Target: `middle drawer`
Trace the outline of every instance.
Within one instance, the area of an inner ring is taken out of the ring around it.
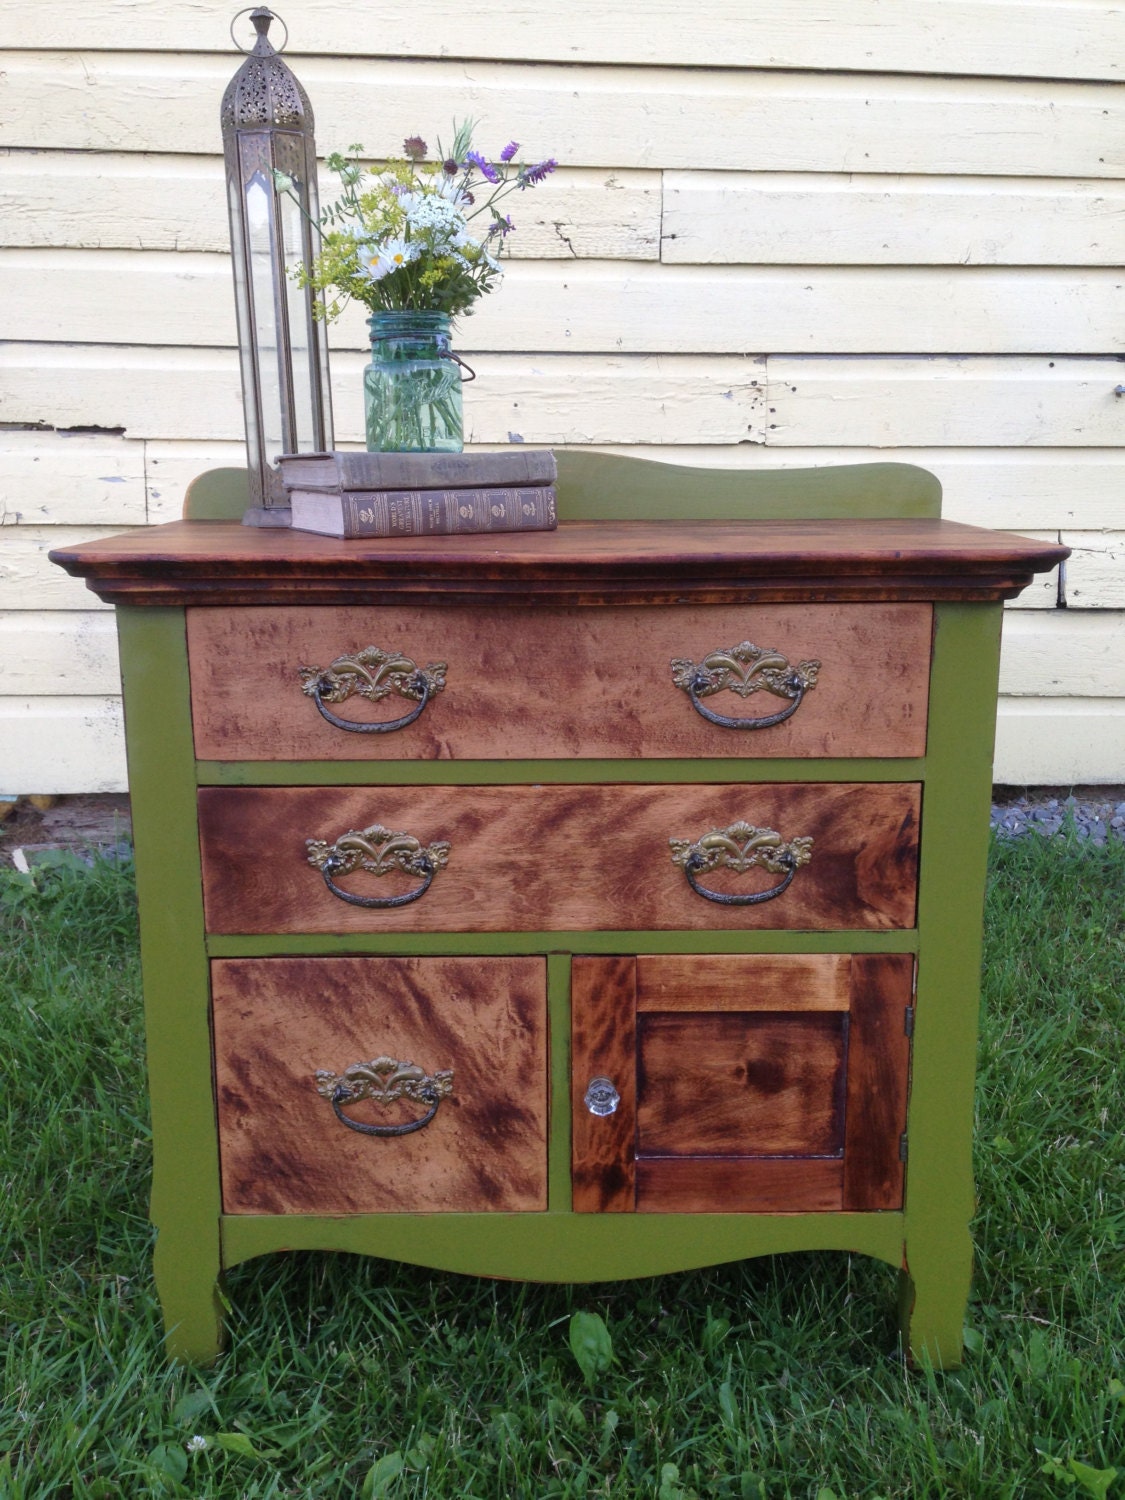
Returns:
[[[920,786],[910,783],[755,784],[711,785],[561,785],[394,787],[202,788],[199,803],[206,922],[216,934],[432,931],[511,931],[909,928],[915,922]]]

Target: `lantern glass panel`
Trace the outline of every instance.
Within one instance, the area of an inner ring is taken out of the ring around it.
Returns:
[[[286,312],[292,367],[294,428],[288,448],[281,450],[291,452],[310,451],[324,446],[322,432],[317,432],[314,416],[313,375],[313,331],[310,325],[311,304],[307,293],[299,286],[294,273],[308,258],[304,249],[303,221],[299,205],[289,195],[280,195],[279,201],[285,271]],[[303,195],[303,185],[295,178],[295,191]]]
[[[283,372],[281,365],[283,342],[279,338],[277,311],[275,304],[273,263],[274,231],[271,194],[261,174],[256,172],[246,187],[246,222],[250,269],[254,350],[261,404],[261,434],[267,462],[271,462],[283,451],[285,434],[282,413]]]

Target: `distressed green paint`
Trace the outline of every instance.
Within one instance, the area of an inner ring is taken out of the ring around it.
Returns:
[[[981,948],[1000,638],[1001,605],[944,604],[936,612],[920,874],[918,923],[920,944],[908,1138],[905,1265],[911,1285],[903,1286],[910,1347],[916,1358],[924,1352],[936,1366],[956,1365],[961,1359],[962,1326],[971,1277],[972,1251],[968,1225],[973,1211],[972,1156],[973,1091],[980,988]]]
[[[674,465],[629,457],[572,450],[558,450],[558,509],[560,520],[728,520],[940,517],[941,487],[935,475],[915,466],[890,462],[787,470],[715,469]]]
[[[576,449],[559,449],[557,490],[559,519],[716,520],[940,517],[941,485],[934,475],[916,466],[890,462],[785,470],[720,469],[685,466]],[[248,471],[228,468],[204,472],[189,486],[184,509],[186,520],[239,520],[248,503]]]
[[[549,1208],[554,1213],[569,1213],[572,1204],[571,1163],[570,1038],[570,1000],[571,966],[570,953],[548,956],[549,1052],[549,1144],[548,1148]]]
[[[185,520],[200,521],[240,521],[249,503],[249,474],[246,468],[221,468],[207,471],[196,477],[189,485],[184,499],[183,516]]]
[[[219,1216],[221,1209],[211,1067],[208,966],[205,952],[200,861],[195,826],[195,788],[184,615],[180,609],[117,609],[128,742],[129,781],[133,815],[155,1165],[151,1213],[158,1230],[154,1262],[171,1355],[189,1359],[211,1359],[222,1341],[217,1282],[220,1268]]]
[[[841,1250],[867,1254],[896,1267],[901,1261],[903,1218],[898,1213],[745,1215],[741,1214],[588,1214],[466,1215],[450,1214],[337,1217],[224,1217],[222,1227],[225,1263],[229,1265],[279,1249],[319,1249],[369,1254],[459,1273],[538,1281],[571,1282],[613,1280],[687,1270],[752,1256],[810,1250]]]
[[[408,956],[475,956],[553,952],[602,954],[623,953],[874,953],[916,951],[919,939],[913,930],[881,932],[706,931],[681,932],[580,932],[568,931],[508,934],[476,933],[295,934],[252,936],[211,936],[206,943],[210,957],[229,958],[358,953],[393,953]]]
[[[261,762],[199,762],[199,785],[255,786],[330,785],[473,785],[638,783],[653,784],[751,782],[765,783],[808,782],[912,782],[924,778],[925,760],[887,759],[776,760],[732,759],[605,760],[572,758],[565,760],[518,761],[324,762],[265,763]]]

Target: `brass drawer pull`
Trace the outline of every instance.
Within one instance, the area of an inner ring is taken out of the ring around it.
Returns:
[[[410,658],[371,645],[353,654],[340,656],[327,668],[303,667],[299,669],[304,694],[313,699],[320,714],[335,727],[358,733],[389,733],[406,727],[418,718],[433,695],[445,688],[446,663],[431,663],[422,669]],[[400,719],[384,722],[360,722],[342,719],[324,705],[343,702],[353,694],[376,703],[393,693],[416,703],[416,707]]]
[[[805,692],[815,687],[820,666],[820,661],[805,661],[794,667],[783,654],[771,649],[763,649],[747,641],[730,648],[719,648],[697,663],[687,659],[673,659],[671,665],[674,684],[687,693],[695,710],[708,721],[725,728],[755,730],[777,725],[793,715],[802,702]],[[775,697],[791,700],[788,707],[774,714],[760,717],[735,718],[716,714],[699,700],[727,688],[744,699],[763,689]]]
[[[693,843],[685,839],[669,839],[673,863],[683,869],[690,886],[698,895],[716,903],[736,906],[759,904],[779,896],[788,888],[798,869],[810,862],[813,838],[797,837],[786,843],[776,831],[739,822],[721,830],[713,830]],[[781,883],[765,891],[743,894],[729,894],[711,890],[698,883],[697,877],[721,867],[741,873],[757,867],[785,877]]]
[[[340,836],[332,846],[321,840],[306,839],[309,864],[320,870],[328,888],[336,897],[350,904],[367,908],[384,909],[402,907],[419,899],[429,888],[438,869],[446,866],[451,845],[447,842],[436,842],[426,847],[411,835],[392,831],[380,825],[374,825],[362,831],[351,831]],[[423,877],[422,884],[413,890],[394,897],[364,897],[344,890],[334,883],[333,876],[346,876],[360,868],[378,877],[394,871]]]
[[[453,1071],[440,1071],[430,1076],[411,1061],[398,1061],[381,1055],[370,1062],[352,1064],[339,1075],[327,1070],[317,1070],[316,1075],[318,1093],[330,1102],[338,1119],[349,1128],[363,1134],[381,1137],[403,1136],[420,1130],[434,1118],[441,1100],[452,1093]],[[428,1105],[427,1113],[419,1118],[400,1125],[371,1125],[352,1119],[342,1111],[344,1106],[367,1098],[384,1105],[403,1097]]]

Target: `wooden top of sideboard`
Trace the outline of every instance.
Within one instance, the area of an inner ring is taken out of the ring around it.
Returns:
[[[264,530],[227,522],[180,521],[54,550],[50,558],[109,603],[149,606],[413,602],[530,605],[717,603],[837,600],[998,600],[1013,596],[1068,555],[1066,546],[937,519],[836,520],[564,521],[557,531],[443,537],[341,540],[290,530]]]

